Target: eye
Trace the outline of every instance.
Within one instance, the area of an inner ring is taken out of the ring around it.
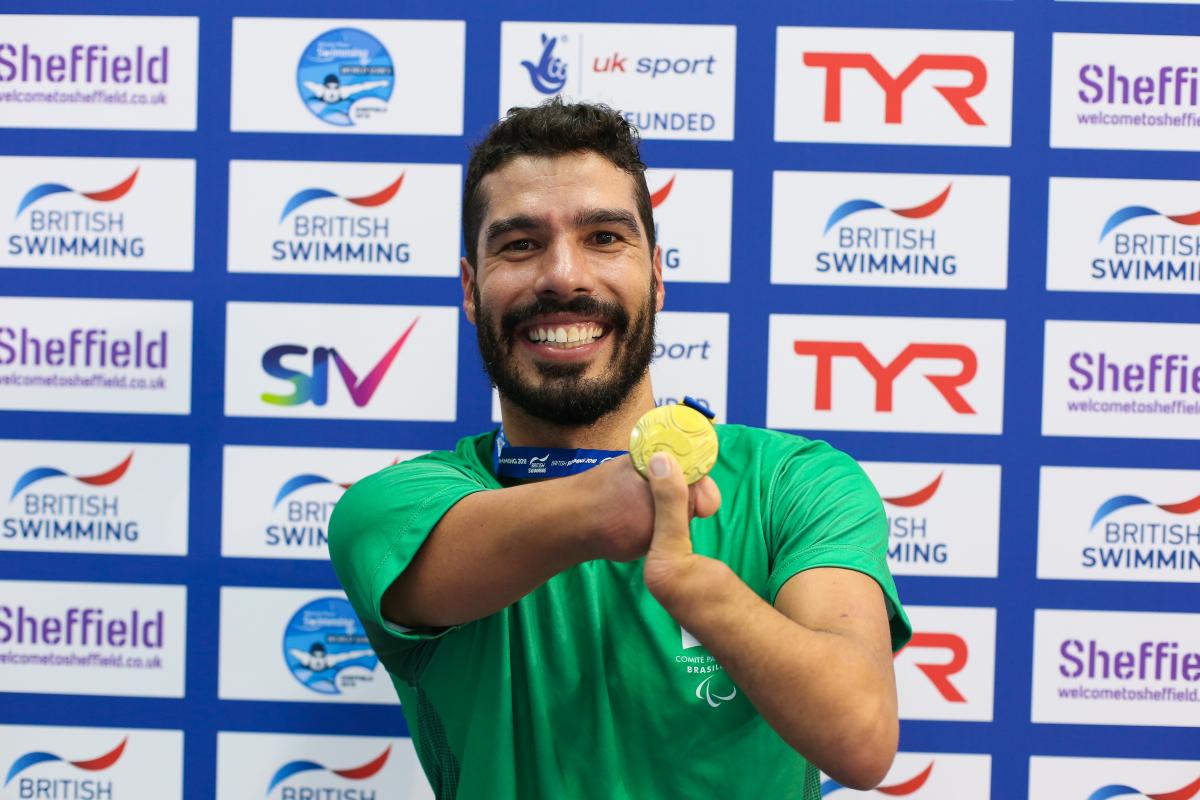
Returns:
[[[620,237],[615,233],[608,231],[601,231],[594,234],[594,238],[597,244],[602,245],[608,245],[615,244],[620,241]]]
[[[524,252],[532,249],[534,245],[532,240],[528,239],[517,239],[505,245],[503,249],[508,250]]]

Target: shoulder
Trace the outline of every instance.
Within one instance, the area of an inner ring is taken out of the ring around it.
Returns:
[[[488,488],[486,480],[487,471],[479,457],[480,449],[487,450],[492,434],[487,433],[461,439],[453,451],[433,451],[387,467],[357,481],[349,487],[337,504],[330,518],[329,532],[331,547],[348,532],[364,530],[382,518],[393,518],[399,513],[412,512],[441,491],[467,485],[479,488]]]

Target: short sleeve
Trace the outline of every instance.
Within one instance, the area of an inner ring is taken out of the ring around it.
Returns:
[[[888,603],[893,650],[899,650],[911,636],[911,626],[898,598],[898,594],[886,560],[888,536],[887,519],[880,499],[869,479],[853,459],[823,442],[804,441],[804,447],[795,447],[780,460],[769,489],[767,535],[772,564],[768,580],[769,601],[773,603],[778,592],[791,577],[805,570],[818,567],[841,567],[866,574],[878,583]]]
[[[380,606],[384,592],[408,566],[430,533],[449,509],[468,494],[488,488],[478,477],[451,463],[423,457],[389,467],[357,482],[347,490],[331,515],[329,526],[329,548],[335,571],[353,607],[365,625],[403,639],[417,641],[443,636],[449,629],[416,630],[404,628],[384,619]]]

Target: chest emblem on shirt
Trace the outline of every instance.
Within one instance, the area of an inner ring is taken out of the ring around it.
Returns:
[[[703,676],[695,688],[694,694],[697,699],[705,701],[709,707],[716,708],[726,702],[733,700],[737,695],[738,691],[715,658],[708,654],[698,640],[689,632],[680,626],[681,649],[683,653],[675,657],[675,662],[685,669],[685,674],[692,676]]]

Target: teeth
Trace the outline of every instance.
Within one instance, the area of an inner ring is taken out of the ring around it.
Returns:
[[[532,327],[527,330],[527,335],[530,341],[555,345],[567,349],[591,343],[603,335],[603,327],[589,322],[567,326],[545,327]]]

